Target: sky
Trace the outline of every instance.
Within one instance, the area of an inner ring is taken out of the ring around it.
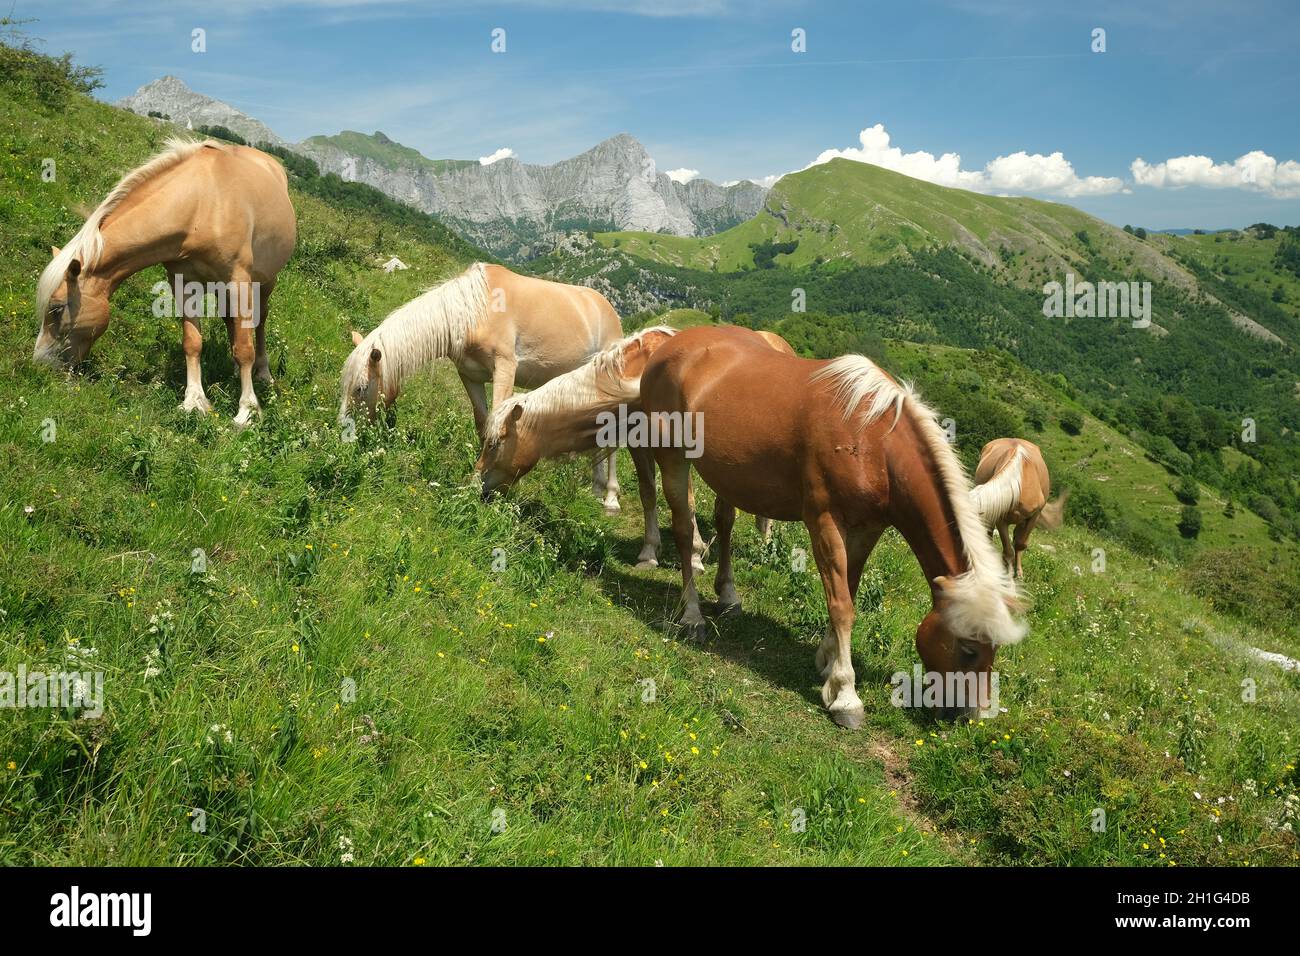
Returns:
[[[875,163],[927,180],[997,195],[1029,195],[1069,203],[1111,222],[1157,229],[1300,223],[1300,5],[1292,0],[1104,0],[913,0],[909,2],[769,2],[765,0],[517,0],[502,4],[436,0],[173,0],[159,4],[137,0],[0,0],[52,54],[70,50],[78,61],[104,68],[103,98],[112,102],[166,73],[257,118],[291,141],[347,129],[383,133],[432,157],[555,163],[622,131],[644,143],[659,169],[682,181],[696,174],[717,182],[772,179],[838,155]],[[205,52],[192,50],[195,29],[204,30]]]

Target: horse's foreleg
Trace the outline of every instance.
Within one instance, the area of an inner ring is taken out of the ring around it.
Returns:
[[[672,512],[672,527],[682,569],[683,588],[682,599],[684,607],[679,623],[694,630],[703,626],[704,620],[700,611],[698,596],[694,581],[694,569],[691,555],[695,532],[692,503],[689,486],[690,467],[681,449],[662,448],[657,451],[656,458],[661,471],[664,493]]]
[[[621,510],[618,497],[620,488],[617,476],[617,466],[618,448],[611,448],[605,460],[603,508],[607,515],[618,514]]]
[[[772,519],[755,515],[755,526],[764,543],[767,543],[771,537],[773,524]]]
[[[714,518],[717,531],[718,557],[718,566],[715,578],[715,590],[718,597],[720,608],[724,613],[731,611],[739,611],[742,605],[735,589],[732,565],[731,538],[736,516],[736,509],[718,495],[715,499]]]
[[[492,407],[496,408],[500,402],[512,396],[517,368],[517,362],[513,354],[506,356],[496,356],[494,361],[493,380]]]
[[[458,373],[463,386],[471,403],[476,431],[481,446],[485,436],[487,414],[486,391],[483,383],[469,379],[462,373]]]
[[[200,356],[203,341],[198,318],[186,316],[182,321],[182,344],[185,357],[187,381],[184,400],[180,408],[187,412],[197,412],[204,414],[211,412],[212,407],[206,396],[202,385]]]
[[[815,559],[821,576],[830,618],[830,630],[823,642],[824,653],[818,653],[830,665],[822,691],[823,702],[836,723],[849,729],[858,729],[864,721],[864,709],[855,687],[855,677],[851,660],[851,638],[855,613],[848,572],[848,556],[843,533],[834,518],[827,512],[807,514],[804,520],[810,534]]]
[[[646,448],[635,447],[630,449],[637,476],[639,497],[641,502],[645,527],[642,547],[637,560],[636,569],[646,569],[658,566],[657,555],[661,542],[657,514],[657,500],[655,482],[655,464],[653,452]]]

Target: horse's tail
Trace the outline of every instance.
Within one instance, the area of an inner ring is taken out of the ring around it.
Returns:
[[[1070,496],[1069,488],[1063,490],[1056,500],[1048,503],[1040,510],[1038,525],[1047,530],[1054,530],[1060,527],[1063,521],[1065,506]]]
[[[998,524],[1016,504],[1022,491],[1024,463],[1029,457],[1023,447],[1017,447],[1014,453],[988,481],[971,488],[970,497],[986,527],[992,527]]]

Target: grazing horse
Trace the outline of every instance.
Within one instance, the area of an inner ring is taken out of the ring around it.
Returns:
[[[182,292],[174,301],[182,319],[187,381],[183,409],[205,413],[211,410],[201,382],[200,355],[203,340],[200,325],[207,293],[213,293],[227,326],[232,352],[240,371],[241,393],[235,424],[243,428],[259,408],[252,378],[271,381],[264,343],[268,305],[279,272],[291,256],[296,242],[295,213],[288,194],[286,173],[278,161],[256,149],[213,141],[195,142],[172,138],[162,152],[122,178],[63,249],[56,248],[37,285],[36,310],[41,326],[33,360],[55,366],[81,362],[109,323],[109,297],[127,277],[161,262],[169,275],[169,287]],[[204,293],[189,292],[200,283]]]
[[[692,461],[699,475],[716,493],[715,517],[719,547],[716,587],[721,606],[739,606],[731,568],[730,539],[736,508],[780,520],[802,520],[809,532],[831,619],[814,661],[824,679],[822,699],[836,723],[853,729],[865,719],[850,657],[854,602],[864,563],[885,527],[895,526],[914,552],[930,585],[933,604],[916,631],[916,647],[929,672],[944,675],[944,706],[964,703],[946,692],[954,677],[975,688],[979,710],[988,707],[988,677],[997,647],[1018,641],[1027,629],[1013,614],[1021,605],[1020,590],[1005,572],[969,498],[969,482],[933,413],[907,385],[900,385],[863,356],[850,355],[826,362],[781,355],[738,329],[696,327],[681,332],[653,353],[641,378],[641,403],[659,433],[656,455],[679,549],[689,548],[693,524],[687,492],[691,461],[671,440],[690,414],[707,426],[700,456]],[[703,623],[691,564],[683,562],[683,624],[694,629]]]
[[[650,355],[677,332],[673,328],[663,326],[644,329],[614,344],[587,364],[554,379],[534,391],[499,404],[490,417],[482,450],[475,468],[482,484],[484,500],[509,488],[542,459],[597,448],[600,416],[616,414],[622,405],[629,414],[639,411],[640,376]],[[643,544],[636,567],[642,569],[658,567],[657,555],[661,541],[658,522],[653,450],[635,443],[629,449],[637,471],[645,525]],[[796,354],[786,341],[775,333],[757,332],[769,346],[790,355]],[[693,538],[693,561],[697,570],[703,571],[702,556],[706,548],[696,529]],[[766,541],[770,535],[770,519],[756,517],[757,526]]]
[[[1040,449],[1034,444],[1023,439],[1001,438],[990,441],[982,449],[975,476],[976,486],[971,491],[971,498],[987,528],[996,528],[1001,541],[1004,565],[1017,578],[1023,577],[1021,557],[1031,532],[1037,525],[1052,531],[1060,526],[1069,491],[1064,490],[1055,502],[1049,502],[1050,477]],[[1014,548],[1009,536],[1011,525],[1015,525]]]
[[[650,355],[677,332],[665,325],[641,330],[610,346],[585,365],[553,379],[533,391],[504,400],[493,408],[475,470],[480,479],[484,501],[509,489],[542,459],[599,448],[602,415],[617,416],[621,406],[628,414],[638,410],[640,376]],[[661,541],[658,524],[654,458],[651,449],[635,446],[629,448],[636,469],[644,519],[644,536],[636,567],[640,569],[656,567]],[[703,571],[702,557],[705,547],[696,529],[693,535],[692,557],[696,567]],[[618,453],[615,447],[604,449],[611,458]]]
[[[380,405],[393,406],[406,380],[439,357],[452,360],[472,404],[475,426],[480,442],[484,439],[488,415],[485,384],[493,382],[493,408],[511,396],[516,385],[532,389],[578,367],[622,337],[621,322],[615,310],[600,293],[585,287],[568,285],[520,275],[498,265],[475,263],[462,273],[391,312],[370,334],[352,333],[354,348],[342,369],[340,422],[347,421],[354,406],[360,406],[372,420]],[[604,494],[606,511],[618,511],[618,484],[614,464],[598,458],[593,473],[593,492]]]

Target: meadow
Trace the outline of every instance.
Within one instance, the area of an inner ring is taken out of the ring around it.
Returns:
[[[660,570],[634,571],[640,527],[633,471],[623,456],[624,514],[607,519],[590,493],[585,460],[544,463],[504,501],[482,505],[471,477],[476,447],[467,402],[450,366],[440,365],[404,394],[395,419],[344,441],[336,422],[338,375],[353,327],[369,329],[390,309],[465,267],[467,254],[383,217],[294,188],[300,244],[274,295],[268,329],[274,386],[260,389],[264,412],[252,429],[234,431],[235,375],[220,328],[208,337],[202,373],[215,414],[197,419],[178,411],[184,375],[177,327],[150,314],[155,269],[132,278],[114,296],[114,320],[84,369],[68,377],[32,366],[34,283],[49,254],[121,173],[153,152],[171,130],[77,95],[54,107],[18,88],[0,84],[0,376],[0,668],[97,670],[105,673],[106,713],[94,721],[58,709],[0,711],[0,861],[4,864],[510,865],[952,865],[956,864],[1293,865],[1297,857],[1300,676],[1251,657],[1251,646],[1300,657],[1295,629],[1250,625],[1191,593],[1182,565],[1076,523],[1036,538],[1025,559],[1031,635],[998,657],[1003,715],[956,725],[890,706],[890,677],[917,661],[911,640],[929,591],[902,539],[886,535],[861,583],[854,660],[868,723],[859,733],[838,730],[821,709],[812,658],[826,615],[817,575],[791,558],[808,544],[803,528],[782,524],[766,545],[746,519],[737,523],[737,584],[746,609],[690,642],[672,626],[679,579],[669,534]],[[1127,463],[1121,441],[1088,416],[1080,435]],[[1243,514],[1239,530],[1206,524],[1215,538],[1261,533]],[[1076,454],[1052,421],[1051,455]],[[377,263],[395,254],[412,268],[384,275]],[[700,490],[701,529],[709,539],[710,494]],[[42,160],[53,157],[58,176],[42,180]],[[1143,482],[1169,480],[1143,463]]]

